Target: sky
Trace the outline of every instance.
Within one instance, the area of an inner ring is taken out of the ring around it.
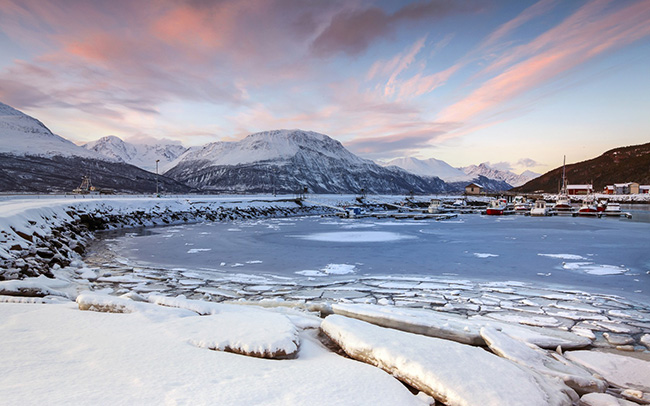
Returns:
[[[166,0],[148,1],[0,0],[0,100],[44,122],[52,131],[79,144],[111,134],[130,141],[165,139],[191,146],[217,141],[233,141],[258,131],[298,128],[327,134],[364,158],[386,161],[396,157],[437,158],[457,167],[486,162],[502,170],[545,172],[561,165],[565,154],[569,163],[592,158],[614,147],[650,142],[650,1],[646,0],[381,1],[351,0]]]

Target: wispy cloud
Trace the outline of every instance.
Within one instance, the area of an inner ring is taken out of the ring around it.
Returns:
[[[605,52],[621,47],[646,36],[650,35],[650,3],[638,2],[622,9],[602,14],[604,7],[603,2],[592,2],[583,7],[557,26],[549,30],[525,45],[519,46],[496,59],[486,70],[502,70],[499,74],[485,82],[466,97],[453,104],[441,111],[436,120],[442,122],[452,122],[461,123],[476,119],[485,114],[498,114],[500,110],[510,109],[510,105],[516,98],[549,82],[585,62]]]
[[[313,42],[312,47],[314,53],[320,56],[330,56],[341,52],[353,56],[361,53],[377,40],[391,35],[396,29],[398,25],[414,21],[430,21],[442,18],[451,14],[459,13],[474,12],[484,9],[484,3],[480,1],[460,1],[431,0],[407,4],[393,13],[388,13],[379,7],[349,8],[343,10],[333,16],[329,24]]]

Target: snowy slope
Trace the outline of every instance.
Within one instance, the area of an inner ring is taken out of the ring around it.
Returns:
[[[469,181],[473,179],[473,177],[458,169],[453,167],[445,162],[434,158],[423,160],[411,157],[406,157],[404,158],[397,158],[384,163],[379,164],[383,166],[397,166],[407,171],[420,176],[437,177],[447,182]]]
[[[504,171],[493,168],[484,162],[479,165],[471,165],[460,169],[472,177],[484,176],[487,178],[497,180],[502,180],[515,187],[522,185],[531,180],[541,175],[528,170],[518,175],[510,171]]]
[[[86,150],[63,138],[54,134],[40,121],[21,112],[5,104],[0,103],[0,153],[4,153],[19,156],[27,155],[44,157],[63,156],[77,156],[97,159],[102,157],[93,152]]]
[[[156,171],[156,160],[159,160],[159,171],[170,166],[168,165],[186,151],[186,148],[178,144],[164,144],[160,143],[152,144],[138,144],[126,142],[115,136],[107,136],[95,141],[84,144],[83,148],[96,152],[114,161],[127,163],[152,172]]]
[[[200,161],[207,165],[213,166],[228,165],[237,165],[269,161],[283,161],[293,158],[302,150],[316,151],[328,157],[337,159],[351,165],[367,165],[373,162],[364,160],[349,152],[337,141],[325,135],[310,131],[294,130],[276,130],[252,134],[238,142],[216,142],[207,144],[201,147],[192,148],[182,155],[176,163],[191,161]]]
[[[323,134],[299,130],[276,130],[252,134],[237,142],[217,142],[190,149],[182,155],[165,175],[197,188],[217,192],[253,193],[276,191],[283,193],[293,193],[305,187],[312,193],[358,193],[363,189],[369,193],[407,193],[412,190],[416,193],[436,193],[446,191],[446,184],[438,178],[423,178],[399,169],[388,169],[352,154],[337,141]]]

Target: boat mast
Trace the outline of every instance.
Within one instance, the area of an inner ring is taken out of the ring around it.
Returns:
[[[566,195],[566,178],[565,171],[566,159],[566,155],[564,155],[563,164],[562,186],[561,190],[561,194]]]

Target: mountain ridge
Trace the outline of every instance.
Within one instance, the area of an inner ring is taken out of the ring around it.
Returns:
[[[636,182],[646,185],[650,184],[650,143],[615,148],[607,151],[597,157],[583,161],[566,165],[566,175],[569,184],[593,184],[595,192],[602,191],[604,187],[615,183]],[[525,193],[540,191],[548,193],[558,193],[562,176],[562,165],[513,190]]]

